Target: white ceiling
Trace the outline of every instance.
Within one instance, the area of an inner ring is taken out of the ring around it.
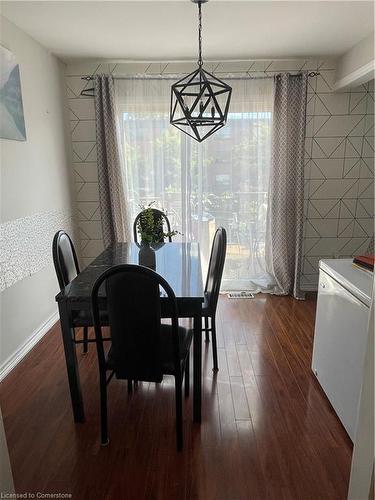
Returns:
[[[46,1],[37,2],[31,1],[1,2],[1,11],[3,15],[64,60],[79,58],[142,60],[195,60],[197,48],[197,7],[188,0],[166,1]],[[320,56],[339,56],[374,30],[374,2],[350,1],[309,2],[305,1],[230,1],[212,0],[203,6],[203,56],[210,59],[286,58]]]

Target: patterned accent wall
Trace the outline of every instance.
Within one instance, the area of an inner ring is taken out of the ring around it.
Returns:
[[[316,79],[310,79],[310,87],[308,97],[308,114],[305,145],[305,213],[303,282],[307,288],[316,285],[318,262],[322,257],[348,257],[366,252],[374,232],[373,220],[374,208],[374,94],[373,81],[347,92],[332,93],[334,71],[322,71],[321,76]]]
[[[72,213],[69,211],[52,210],[47,212],[39,213],[29,216],[5,222],[0,225],[0,292],[21,280],[39,271],[47,266],[52,264],[52,248],[51,246],[54,234],[63,227],[68,232],[74,237],[74,226]]]
[[[332,93],[336,66],[332,60],[267,60],[269,61],[219,62],[205,64],[208,70],[222,77],[226,74],[234,74],[239,76],[254,75],[271,75],[278,72],[306,70],[319,71],[321,75],[309,79],[306,138],[305,145],[305,204],[304,255],[302,285],[304,289],[316,289],[318,277],[318,262],[320,258],[346,257],[365,251],[373,234],[373,214],[374,192],[373,182],[374,162],[374,90],[372,81],[348,92]],[[102,64],[90,62],[68,65],[66,73],[66,83],[68,95],[73,155],[72,161],[77,195],[79,225],[83,261],[87,265],[103,248],[97,177],[94,110],[93,98],[79,96],[82,89],[91,87],[92,83],[81,80],[81,76],[111,72],[115,75],[154,74],[185,74],[195,69],[195,63],[140,63]]]

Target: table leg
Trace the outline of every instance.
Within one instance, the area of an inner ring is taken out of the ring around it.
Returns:
[[[75,422],[85,422],[83,401],[82,398],[81,386],[75,345],[73,341],[73,330],[71,326],[69,317],[70,317],[66,301],[61,301],[58,303],[59,307],[60,321],[64,348],[66,365],[67,369],[72,406]]]
[[[193,381],[193,393],[194,397],[193,402],[193,418],[194,422],[201,422],[201,396],[202,374],[202,314],[198,314],[194,316],[194,322],[193,329],[194,327],[193,348],[193,364],[194,368]]]

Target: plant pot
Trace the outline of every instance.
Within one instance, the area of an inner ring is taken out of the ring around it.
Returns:
[[[156,257],[154,249],[150,246],[150,244],[142,242],[140,247],[138,259],[139,265],[141,265],[149,268],[155,270],[156,268]]]

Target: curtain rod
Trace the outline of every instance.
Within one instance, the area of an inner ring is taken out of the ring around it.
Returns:
[[[168,76],[160,75],[156,76],[142,75],[135,75],[131,76],[113,76],[114,79],[119,80],[135,80],[140,79],[152,81],[169,80],[174,81],[182,76],[180,75],[172,75]],[[226,76],[224,80],[239,80],[250,79],[248,80],[257,79],[267,79],[272,78],[283,73],[276,73],[273,75],[257,76],[253,76],[249,75],[240,77],[230,76]],[[94,87],[83,89],[80,93],[80,95],[86,97],[94,97]],[[94,78],[94,76],[83,76],[80,80],[92,81]],[[315,77],[321,74],[313,71],[308,73],[308,77]],[[291,76],[298,76],[302,74],[301,72],[294,74],[289,75]]]
[[[171,75],[169,76],[165,75],[151,76],[147,75],[120,76],[113,76],[114,79],[119,80],[132,80],[136,79],[159,80],[174,80],[182,75]],[[282,73],[275,73],[274,75],[256,76],[248,75],[239,77],[233,76],[226,76],[225,79],[228,80],[242,80],[247,78],[252,79],[263,79],[272,78],[277,75]],[[315,71],[307,73],[309,77],[314,77],[320,75],[320,73]],[[94,76],[84,76],[80,78],[83,80],[90,81],[94,79]],[[298,76],[303,73],[297,73],[296,74],[292,74],[289,76]]]

